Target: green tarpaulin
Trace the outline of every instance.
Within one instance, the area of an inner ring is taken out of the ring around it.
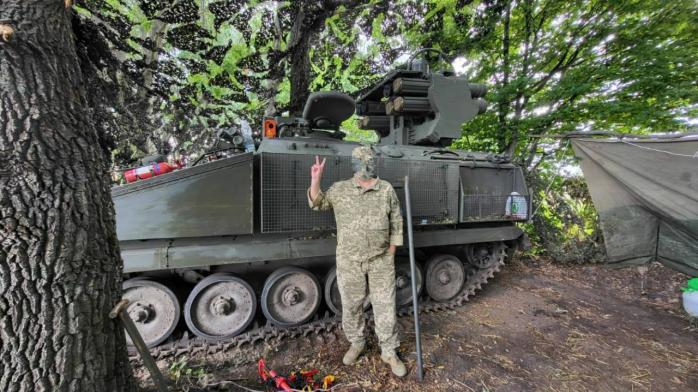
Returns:
[[[654,139],[650,140],[572,139],[573,148],[578,157],[595,206],[600,217],[609,263],[617,266],[640,265],[656,260],[669,267],[694,276],[698,276],[698,137],[678,139]]]

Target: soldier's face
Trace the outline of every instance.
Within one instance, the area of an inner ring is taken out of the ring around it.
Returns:
[[[366,180],[373,178],[376,178],[376,170],[375,161],[373,158],[365,159],[352,158],[352,164],[354,172],[359,178]]]

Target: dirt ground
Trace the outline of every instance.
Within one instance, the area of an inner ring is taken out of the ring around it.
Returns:
[[[346,367],[341,364],[342,355],[348,347],[340,330],[323,336],[283,341],[275,345],[260,345],[248,350],[167,359],[158,363],[182,391],[214,390],[201,386],[223,380],[234,380],[238,384],[219,388],[215,390],[264,390],[256,373],[256,360],[264,356],[269,367],[283,373],[295,369],[318,368],[323,374],[334,373],[340,384],[337,391],[698,391],[698,329],[692,328],[680,305],[680,289],[688,277],[654,264],[646,274],[645,295],[642,294],[640,276],[636,269],[611,270],[601,266],[562,266],[531,259],[510,264],[466,306],[452,311],[421,315],[422,341],[425,365],[425,381],[420,384],[415,381],[416,360],[412,319],[400,318],[402,342],[400,354],[407,362],[409,373],[404,379],[396,379],[381,361],[375,338],[370,339],[368,351],[355,366]],[[142,379],[146,376],[143,369],[136,367],[136,375]]]

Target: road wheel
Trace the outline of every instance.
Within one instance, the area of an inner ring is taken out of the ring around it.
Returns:
[[[174,330],[180,320],[180,304],[178,298],[169,288],[162,284],[148,279],[136,278],[123,282],[123,298],[129,301],[126,311],[132,319],[144,341],[148,347],[154,347],[166,340]],[[126,334],[127,345],[133,345],[130,336]]]
[[[457,257],[445,254],[432,256],[426,263],[426,289],[429,296],[436,301],[443,302],[447,301],[455,297],[461,290],[465,281],[465,272],[463,264]]]
[[[203,279],[194,287],[187,299],[184,312],[186,323],[191,332],[200,337],[213,340],[229,339],[243,332],[253,320],[256,312],[257,302],[254,291],[250,285],[240,278],[229,274],[214,274]]]
[[[272,273],[265,281],[261,298],[262,311],[269,322],[279,326],[290,327],[301,325],[310,320],[319,308],[322,298],[321,287],[316,277],[308,271],[297,267],[283,267]]]

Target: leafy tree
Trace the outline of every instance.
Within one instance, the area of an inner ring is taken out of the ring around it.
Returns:
[[[257,120],[280,111],[300,112],[311,89],[326,89],[337,86],[351,92],[367,85],[371,79],[356,83],[364,75],[380,72],[368,68],[369,53],[354,57],[351,40],[357,36],[357,29],[345,24],[359,17],[364,21],[384,2],[332,1],[309,2],[241,1],[162,2],[127,0],[95,0],[78,7],[81,23],[92,39],[83,41],[84,53],[94,56],[87,64],[104,76],[103,84],[111,94],[99,94],[97,100],[105,113],[117,113],[103,137],[111,142],[120,162],[148,152],[169,152],[169,141],[192,151],[212,143],[212,128],[234,125],[242,118]],[[113,91],[121,91],[115,105],[101,97],[114,95]],[[94,46],[109,47],[112,53],[92,50]],[[102,43],[95,46],[95,36]]]
[[[490,81],[495,87],[489,97],[493,102],[490,113],[464,126],[464,134],[469,137],[459,141],[458,146],[511,152],[528,168],[539,161],[542,138],[528,138],[534,136],[588,130],[599,130],[638,133],[686,130],[686,124],[679,121],[679,113],[695,117],[698,113],[692,104],[698,99],[696,81],[698,70],[692,66],[698,58],[695,18],[698,14],[694,1],[665,2],[639,1],[608,2],[594,1],[559,2],[529,0],[525,1],[503,1],[490,7],[503,10],[495,20],[487,7],[478,7],[475,17],[481,29],[494,32],[477,38],[463,37],[465,42],[471,42],[467,58],[473,65],[471,74],[474,79]],[[460,47],[444,46],[448,52],[457,52]],[[447,35],[445,27],[438,34]]]
[[[83,72],[94,87],[89,99],[101,130],[102,144],[113,152],[116,163],[124,165],[147,153],[178,151],[191,155],[212,144],[215,127],[234,126],[243,117],[258,126],[262,116],[285,111],[299,113],[310,90],[339,89],[356,95],[421,47],[440,48],[470,80],[489,84],[490,111],[463,126],[463,137],[455,142],[454,147],[508,154],[525,167],[538,199],[549,183],[555,184],[549,194],[557,195],[560,188],[554,179],[562,166],[574,165],[568,148],[545,135],[591,130],[639,133],[685,130],[687,126],[681,119],[697,117],[697,64],[696,3],[689,0],[671,2],[630,0],[607,2],[595,0],[556,1],[552,0],[463,0],[277,1],[86,0],[78,9],[78,45]],[[365,140],[369,135],[350,121],[345,124],[352,140]],[[442,66],[435,57],[432,66]]]
[[[535,234],[550,252],[561,258],[572,253],[565,246],[575,242],[587,258],[598,258],[600,236],[596,227],[579,230],[579,219],[591,225],[596,220],[589,220],[590,202],[585,190],[570,199],[561,169],[576,165],[567,144],[548,140],[545,135],[594,130],[628,133],[668,132],[686,130],[688,126],[683,117],[695,118],[698,114],[698,87],[695,82],[698,78],[698,37],[694,21],[698,15],[696,2],[623,1],[619,2],[584,1],[564,2],[531,0],[517,1],[504,0],[480,3],[476,8],[462,7],[456,2],[438,2],[442,12],[431,15],[438,20],[426,24],[428,28],[413,36],[416,41],[432,42],[454,56],[466,50],[467,73],[472,79],[486,82],[493,87],[487,98],[492,102],[489,112],[464,125],[462,138],[454,143],[456,147],[507,153],[524,167],[534,191],[535,204],[541,206],[534,222]],[[472,19],[471,29],[454,28],[457,20]]]

